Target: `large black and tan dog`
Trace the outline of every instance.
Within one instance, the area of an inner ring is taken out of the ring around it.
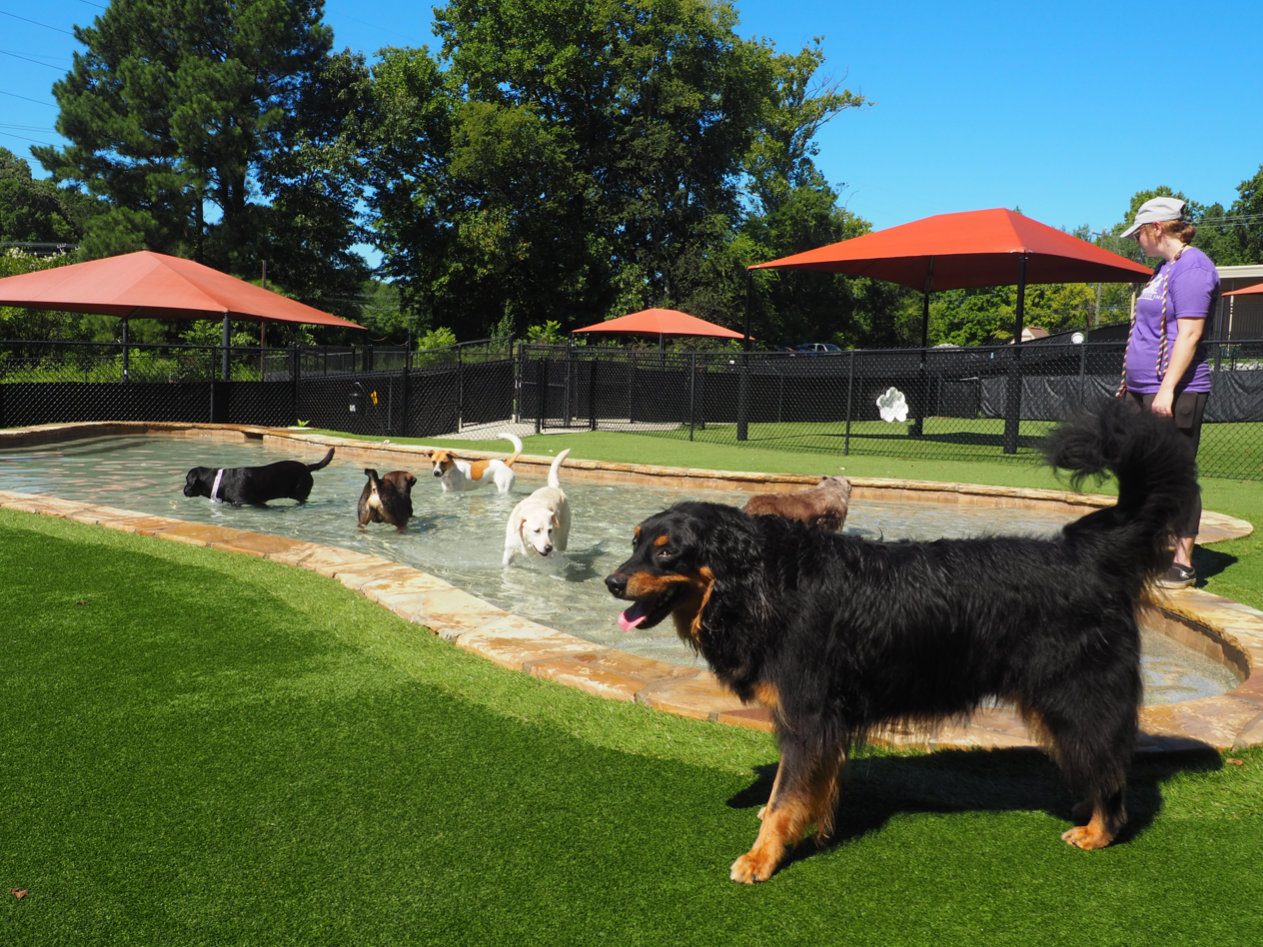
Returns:
[[[780,764],[752,850],[732,864],[731,879],[748,883],[766,880],[811,824],[825,837],[835,813],[839,768],[854,745],[885,727],[965,715],[989,697],[1014,701],[1082,799],[1064,841],[1087,850],[1107,846],[1123,826],[1126,769],[1136,736],[1141,686],[1136,604],[1146,580],[1168,563],[1168,524],[1196,490],[1195,462],[1173,424],[1114,401],[1099,413],[1055,430],[1046,449],[1050,463],[1073,472],[1072,483],[1112,471],[1119,480],[1119,501],[1069,524],[1054,538],[1005,537],[885,542],[826,532],[774,516],[751,517],[727,505],[684,502],[642,522],[635,530],[634,553],[605,581],[613,596],[632,602],[619,619],[624,630],[652,627],[671,615],[679,635],[705,658],[722,683],[742,698],[770,708],[780,748]]]
[[[313,464],[305,464],[299,461],[285,460],[262,466],[227,468],[194,467],[188,471],[183,492],[186,497],[206,496],[212,500],[237,505],[263,505],[272,500],[289,498],[305,504],[313,486],[312,472],[329,465],[335,451],[331,447],[321,461]]]

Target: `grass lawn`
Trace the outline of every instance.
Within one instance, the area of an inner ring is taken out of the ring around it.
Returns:
[[[845,428],[837,423],[752,423],[747,430],[747,445],[786,450],[811,450],[847,454],[848,459],[860,455],[879,455],[888,462],[891,458],[917,459],[942,458],[960,461],[1025,465],[1039,458],[1043,437],[1055,425],[1051,422],[1025,420],[1020,424],[1015,454],[1002,454],[1004,421],[998,419],[962,419],[935,417],[926,420],[920,437],[907,436],[911,423],[854,422],[848,439]],[[1254,476],[1256,480],[1263,461],[1263,425],[1255,423],[1217,423],[1204,426],[1198,456],[1201,471],[1210,476]],[[691,431],[693,442],[736,444],[736,425],[713,425]],[[691,433],[686,427],[657,435],[687,442]]]
[[[750,889],[727,881],[728,864],[751,844],[777,756],[768,735],[687,720],[593,697],[505,670],[454,648],[324,578],[265,561],[0,510],[0,654],[0,943],[5,944],[911,944],[1253,944],[1263,941],[1263,750],[1186,756],[1138,761],[1131,777],[1132,830],[1120,845],[1086,854],[1059,842],[1072,802],[1050,764],[1034,752],[866,753],[851,769],[835,839],[820,850],[810,844],[769,883]],[[532,454],[574,446],[575,456],[720,468],[835,472],[839,459],[611,434],[529,438]],[[1049,475],[1009,463],[953,465],[847,457],[847,474],[1054,486]],[[1260,605],[1263,553],[1253,537],[1198,552],[1211,589]],[[1208,507],[1256,519],[1258,484],[1205,482]]]

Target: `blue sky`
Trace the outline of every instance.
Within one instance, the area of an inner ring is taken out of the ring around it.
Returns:
[[[1198,202],[1232,205],[1240,183],[1252,177],[1263,163],[1263,72],[1258,65],[1257,2],[1158,2],[1119,4],[1104,0],[1066,0],[1058,4],[876,0],[861,3],[737,0],[740,36],[769,38],[780,51],[794,52],[821,35],[827,60],[821,71],[876,102],[873,108],[843,112],[820,132],[817,164],[840,191],[846,207],[879,229],[933,214],[1007,206],[1056,228],[1106,230],[1122,221],[1133,193],[1166,184]],[[89,23],[106,5],[95,0],[0,0],[0,145],[28,159],[31,143],[61,143],[53,130],[56,114],[50,87],[69,70],[77,45],[70,28]],[[430,29],[432,3],[407,0],[326,0],[325,20],[335,31],[335,46],[372,53],[383,46],[435,46]]]

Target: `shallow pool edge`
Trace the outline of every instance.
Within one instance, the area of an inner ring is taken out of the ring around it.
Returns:
[[[679,666],[601,646],[506,612],[428,573],[363,553],[285,538],[27,493],[0,491],[0,507],[267,558],[329,576],[401,617],[499,665],[570,686],[604,698],[628,701],[682,716],[771,731],[768,711],[741,703],[707,671]],[[1143,753],[1213,748],[1220,751],[1263,743],[1263,612],[1198,589],[1171,592],[1151,591],[1145,605],[1150,621],[1191,647],[1237,670],[1243,683],[1226,694],[1141,709]],[[335,446],[343,457],[362,455],[381,466],[424,458],[428,447],[343,438],[314,432],[250,426],[138,422],[98,422],[0,430],[0,449],[38,446],[87,438],[157,434],[212,438],[288,441],[316,452]],[[1113,503],[1110,497],[1048,490],[852,477],[856,498],[912,499],[1075,510]],[[566,462],[567,476],[596,481],[637,481],[666,486],[747,491],[790,490],[815,482],[816,476],[716,471],[606,463],[579,459]],[[884,742],[919,747],[995,748],[1036,746],[1017,714],[1005,708],[982,708],[964,723],[947,723],[932,732],[890,732]],[[1206,510],[1199,539],[1202,544],[1248,535],[1253,526],[1245,521]],[[552,458],[522,455],[520,469],[543,474]],[[500,454],[470,450],[460,452],[473,458]]]

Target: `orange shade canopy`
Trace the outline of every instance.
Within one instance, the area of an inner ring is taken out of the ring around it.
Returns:
[[[1007,209],[985,210],[937,215],[753,266],[748,269],[800,269],[871,277],[926,291],[1015,284],[1022,281],[1020,259],[1025,258],[1025,284],[1080,282],[1138,282],[1152,276],[1150,268]]]
[[[1223,293],[1224,296],[1231,296],[1263,294],[1263,282],[1239,289]]]
[[[0,305],[113,315],[127,319],[144,318],[176,320],[223,319],[262,322],[274,321],[359,329],[364,327],[193,261],[148,251],[137,252],[0,279]]]
[[[651,308],[603,322],[572,330],[573,333],[586,332],[621,333],[666,336],[694,336],[739,339],[745,338],[741,333],[676,310],[659,308]]]

